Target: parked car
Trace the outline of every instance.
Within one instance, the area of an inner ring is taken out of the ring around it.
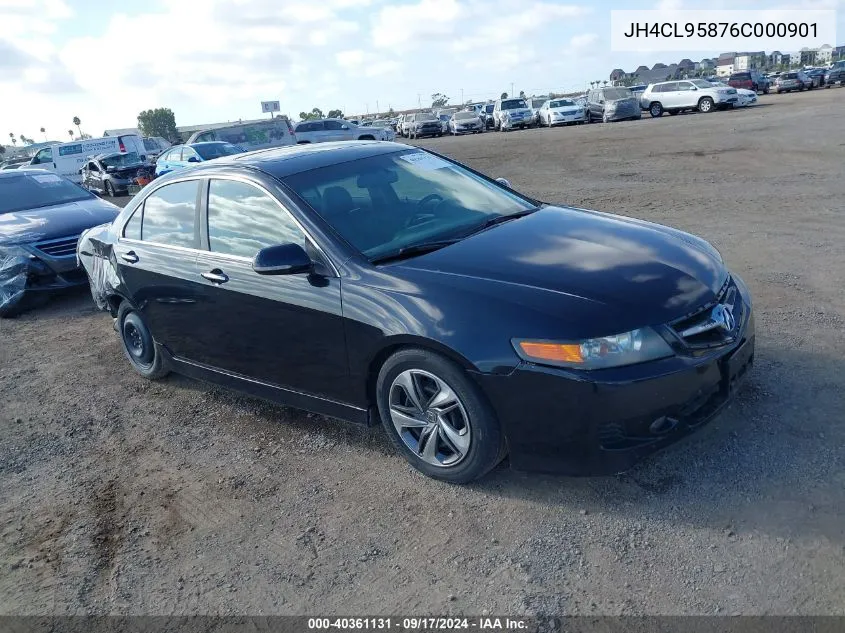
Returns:
[[[147,166],[135,152],[122,154],[113,152],[99,155],[89,160],[83,167],[81,171],[82,179],[82,186],[89,191],[111,197],[121,194],[127,196],[129,187],[133,184],[140,171]]]
[[[722,409],[754,362],[755,330],[750,292],[708,242],[684,232],[637,219],[542,203],[447,158],[403,144],[344,142],[320,147],[300,146],[218,161],[157,179],[130,202],[114,223],[83,234],[77,253],[89,273],[95,302],[114,317],[119,340],[131,367],[147,379],[163,378],[169,370],[333,417],[381,425],[396,448],[415,468],[434,478],[460,484],[482,477],[507,455],[513,468],[577,474],[614,474],[701,427]]]
[[[298,144],[318,143],[329,141],[362,140],[393,140],[395,135],[392,129],[376,127],[360,127],[344,119],[331,118],[302,121],[298,122],[295,127],[295,133]]]
[[[495,122],[493,116],[493,112],[496,105],[491,103],[483,106],[480,114],[486,130],[488,129],[495,128]]]
[[[568,125],[574,123],[585,123],[587,120],[587,112],[585,106],[577,104],[575,101],[565,98],[548,100],[542,104],[538,112],[539,116],[539,124],[551,127],[558,125]]]
[[[156,177],[199,163],[241,153],[245,151],[240,147],[226,142],[202,142],[175,146],[160,156],[156,163],[155,173]]]
[[[113,222],[120,208],[98,198],[78,185],[55,173],[24,166],[17,169],[0,171],[0,317],[11,317],[39,304],[53,291],[87,283],[86,276],[76,261],[76,247],[79,236],[83,231],[100,224]]]
[[[449,123],[452,117],[452,113],[446,113],[440,112],[437,116],[441,123],[441,128],[443,133],[446,134],[450,132],[450,128]]]
[[[415,113],[407,116],[405,120],[406,124],[406,135],[410,138],[418,138],[426,136],[443,136],[442,123],[435,115],[428,113]]]
[[[146,149],[141,137],[134,134],[120,135],[74,141],[66,143],[58,143],[41,149],[31,158],[29,165],[51,171],[60,175],[76,183],[81,183],[80,170],[91,157],[108,152],[133,153],[139,156],[142,161],[146,161]]]
[[[540,122],[539,111],[543,104],[548,101],[548,97],[543,96],[541,97],[535,97],[527,98],[526,101],[527,104],[532,111],[533,115],[533,124],[538,126]]]
[[[449,124],[449,132],[454,135],[483,133],[485,126],[481,119],[476,113],[464,111],[455,113],[450,117]]]
[[[146,137],[142,139],[146,151],[147,161],[149,163],[153,163],[161,153],[173,146],[170,142],[161,137]]]
[[[291,123],[287,117],[278,116],[271,119],[246,123],[239,123],[228,126],[194,132],[187,140],[186,145],[192,145],[196,143],[216,141],[228,143],[239,147],[246,151],[292,145],[296,143]]]
[[[31,159],[28,156],[23,158],[11,158],[4,161],[0,164],[0,170],[11,170],[20,168],[29,165]]]
[[[587,102],[587,122],[597,121],[610,122],[615,121],[640,119],[642,115],[637,97],[628,88],[620,87],[605,87],[589,90],[586,96]]]
[[[734,107],[744,107],[756,105],[758,101],[757,92],[749,89],[735,88],[737,96],[737,101],[734,105]],[[708,82],[718,88],[732,88],[729,85],[722,82]]]
[[[733,73],[728,80],[727,85],[737,89],[744,89],[765,94],[769,92],[771,83],[767,77],[755,70],[751,70]]]
[[[845,86],[845,61],[837,61],[827,72],[825,75],[825,87],[828,88],[832,85],[839,83],[841,86]]]
[[[782,93],[796,91],[801,91],[812,88],[812,80],[802,71],[792,71],[783,73],[776,79],[774,88],[776,93]]]
[[[821,68],[815,68],[804,71],[805,73],[811,81],[812,85],[812,88],[820,87],[824,85],[825,83],[826,70]]]
[[[495,102],[493,110],[494,129],[501,130],[501,117],[503,112],[507,112],[509,116],[511,127],[523,129],[534,126],[534,117],[533,112],[524,98],[509,98],[507,99],[500,99]]]
[[[717,109],[733,107],[738,101],[736,88],[716,86],[711,82],[701,79],[689,80],[662,82],[650,84],[642,95],[640,103],[642,108],[650,113],[652,117],[660,117],[665,112],[676,114],[683,111],[694,110],[704,113],[708,113]]]

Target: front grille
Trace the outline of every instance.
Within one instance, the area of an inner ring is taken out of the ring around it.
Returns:
[[[688,348],[695,350],[700,350],[718,347],[734,342],[741,330],[745,316],[743,303],[738,288],[729,276],[718,293],[715,300],[699,308],[692,313],[678,319],[669,325]],[[728,310],[728,315],[714,315],[714,311],[719,305],[722,311]],[[728,328],[729,324],[726,319],[733,318],[733,327]]]
[[[76,248],[79,236],[71,236],[37,243],[35,247],[42,252],[51,257],[66,257],[75,256],[76,252]]]

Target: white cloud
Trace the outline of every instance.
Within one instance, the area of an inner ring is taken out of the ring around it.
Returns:
[[[571,38],[570,43],[570,48],[575,50],[588,48],[589,47],[598,41],[598,36],[593,33],[579,34]]]
[[[364,61],[364,51],[359,49],[354,50],[347,50],[338,52],[335,57],[339,66],[346,68],[356,68]]]

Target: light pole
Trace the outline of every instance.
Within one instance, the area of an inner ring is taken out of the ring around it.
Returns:
[[[461,105],[465,104],[464,103],[464,90],[465,89],[461,88]]]
[[[511,88],[510,97],[513,97],[514,95],[514,84],[515,83],[511,82]]]

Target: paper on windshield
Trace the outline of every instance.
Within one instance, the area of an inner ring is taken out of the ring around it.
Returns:
[[[424,152],[414,152],[416,153],[405,154],[399,157],[401,159],[417,167],[426,171],[430,171],[443,168],[450,167],[451,163],[431,154]]]
[[[52,183],[61,182],[61,178],[57,175],[53,174],[45,174],[41,175],[36,175],[30,176],[35,180],[40,183]]]

